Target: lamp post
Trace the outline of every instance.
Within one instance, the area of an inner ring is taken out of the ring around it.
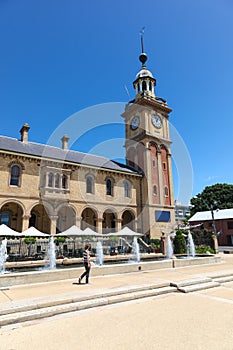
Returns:
[[[217,202],[215,201],[209,206],[207,202],[206,201],[202,199],[202,200],[207,207],[210,211],[211,212],[212,222],[214,237],[214,248],[216,253],[218,253],[218,244],[217,233],[215,220],[214,213],[214,205],[216,208]]]
[[[217,236],[216,226],[215,222],[214,213],[213,207],[211,207],[211,209],[212,223],[215,237],[216,236]]]
[[[212,219],[212,223],[214,234],[214,247],[217,254],[218,252],[218,246],[217,233],[215,220],[214,213],[213,205],[212,204],[210,208]]]

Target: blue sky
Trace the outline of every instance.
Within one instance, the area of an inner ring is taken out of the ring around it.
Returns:
[[[171,125],[176,129],[189,153],[193,170],[193,196],[202,191],[205,186],[217,183],[232,183],[233,165],[231,157],[233,146],[232,128],[233,108],[233,6],[231,0],[181,0],[115,1],[39,0],[0,0],[0,30],[1,44],[0,67],[0,107],[1,123],[0,134],[19,138],[19,130],[25,121],[30,124],[30,141],[47,143],[54,131],[72,115],[77,112],[95,105],[116,102],[127,102],[135,96],[132,84],[140,67],[138,56],[140,52],[139,30],[145,25],[145,50],[148,56],[147,66],[157,80],[156,95],[166,98],[173,111],[170,118]],[[108,129],[98,128],[96,136],[89,132],[75,145],[76,149],[86,152],[92,150],[109,156],[109,147],[102,147],[110,139],[124,139],[124,126],[120,124]],[[174,166],[175,197],[179,197],[179,170]],[[96,118],[94,111],[87,118]],[[119,124],[123,120],[119,115]]]

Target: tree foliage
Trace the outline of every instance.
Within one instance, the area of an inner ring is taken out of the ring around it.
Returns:
[[[192,198],[190,202],[192,206],[191,211],[191,215],[193,215],[197,212],[202,211],[207,211],[209,210],[218,208],[219,209],[224,209],[233,208],[233,185],[229,184],[216,184],[214,185],[205,187],[205,189],[195,197]]]

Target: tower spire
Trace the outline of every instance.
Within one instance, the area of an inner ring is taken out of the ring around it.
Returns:
[[[143,27],[140,32],[141,50],[142,51],[140,55],[139,54],[139,59],[142,64],[142,66],[140,70],[136,75],[136,79],[133,83],[134,87],[136,90],[136,99],[146,95],[155,98],[154,89],[156,85],[156,81],[154,78],[152,73],[148,70],[146,66],[147,56],[145,52],[144,51],[144,33],[145,27]]]
[[[141,42],[142,53],[144,53],[144,42],[143,38],[145,27],[143,27],[140,32]]]
[[[146,64],[145,63],[147,60],[147,56],[145,52],[144,51],[144,33],[145,27],[143,27],[140,32],[141,44],[142,53],[140,54],[139,59],[142,64],[142,68],[146,68]]]

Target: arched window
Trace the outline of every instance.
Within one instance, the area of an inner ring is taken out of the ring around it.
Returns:
[[[92,176],[87,176],[86,181],[86,193],[94,193],[94,182]]]
[[[67,177],[64,173],[62,176],[62,188],[65,189],[67,188]]]
[[[50,172],[48,175],[48,187],[53,187],[53,173]]]
[[[137,83],[137,89],[139,93],[140,91],[140,85],[141,84]]]
[[[124,196],[128,198],[131,198],[131,184],[127,181],[125,181],[124,184]]]
[[[1,212],[0,215],[0,224],[6,224],[4,225],[9,226],[10,222],[10,213],[6,211],[5,212]]]
[[[59,173],[56,173],[55,178],[55,187],[58,188],[60,187],[60,177]]]
[[[149,90],[152,91],[152,84],[150,80],[149,83]]]
[[[167,186],[165,186],[164,189],[164,196],[167,197],[169,196],[169,191]]]
[[[36,223],[37,217],[35,213],[32,213],[30,218],[29,221],[29,227],[36,227]]]
[[[147,89],[147,85],[146,81],[142,81],[142,91],[146,91]]]
[[[111,179],[107,179],[106,182],[106,195],[111,195],[112,197],[113,193],[113,188]]]
[[[155,184],[153,187],[153,195],[157,196],[157,186]]]
[[[13,165],[11,168],[11,174],[10,181],[10,185],[19,186],[20,186],[20,167],[16,165]]]

